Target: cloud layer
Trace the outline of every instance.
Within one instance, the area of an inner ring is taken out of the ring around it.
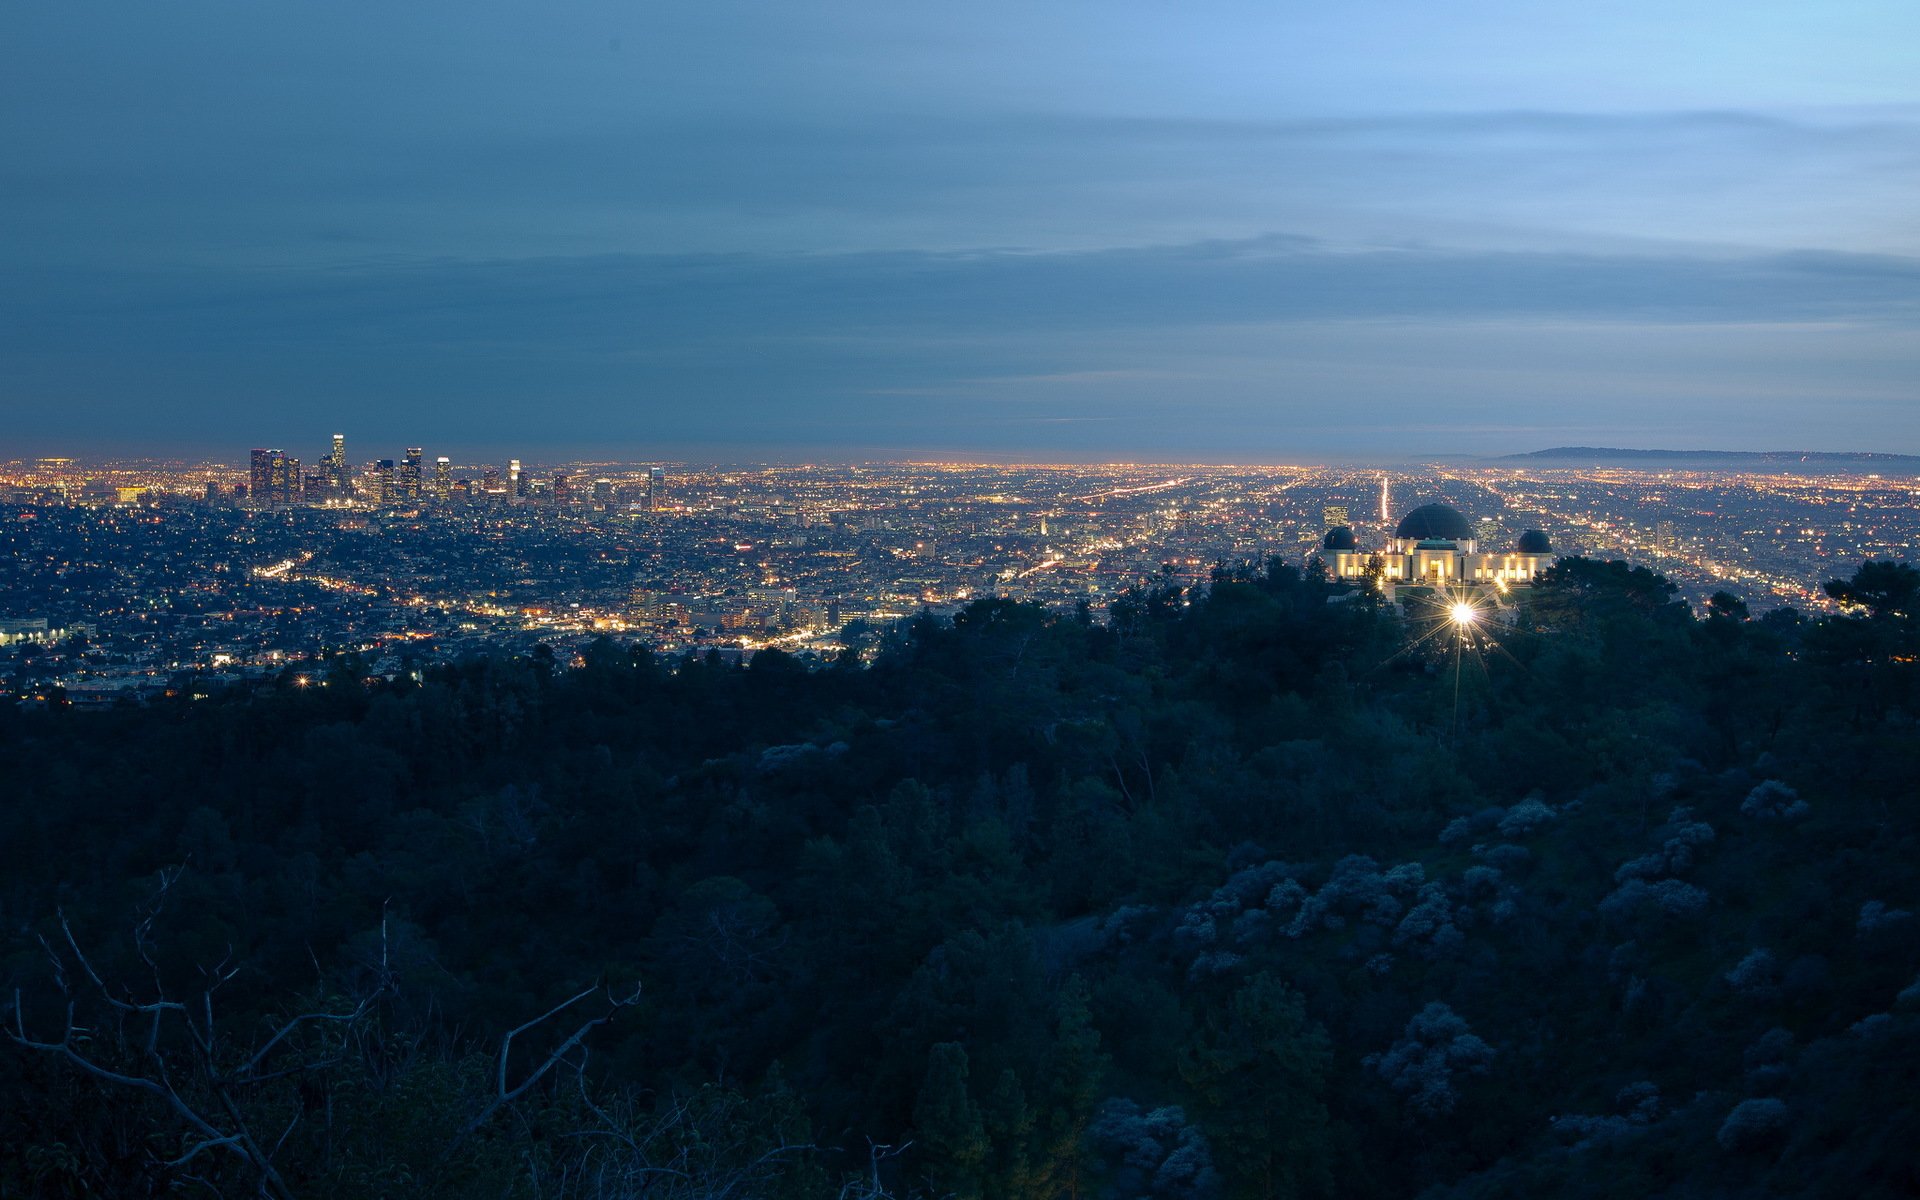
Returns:
[[[1920,15],[1894,6],[1620,6],[1548,16],[1532,5],[1367,3],[1309,13],[1230,3],[1199,14],[1147,3],[929,8],[837,2],[794,7],[718,4],[662,14],[587,3],[541,17],[516,6],[52,6],[0,16],[0,312],[0,403],[21,446],[294,443],[347,423],[371,442],[733,448],[740,454],[873,449],[1061,454],[1351,454],[1518,448],[1569,439],[1920,449],[1920,97],[1896,47],[1920,36]]]

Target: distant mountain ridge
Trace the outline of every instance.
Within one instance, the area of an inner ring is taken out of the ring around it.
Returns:
[[[1684,461],[1702,461],[1722,465],[1775,465],[1808,464],[1863,467],[1878,466],[1909,468],[1920,467],[1920,455],[1873,452],[1770,451],[1764,452],[1713,450],[1675,450],[1577,446],[1562,446],[1536,451],[1500,456],[1492,461],[1535,461],[1568,460],[1672,463]]]

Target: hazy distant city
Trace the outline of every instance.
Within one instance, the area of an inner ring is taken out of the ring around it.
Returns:
[[[301,672],[343,652],[362,655],[368,673],[389,676],[488,647],[527,649],[541,642],[569,655],[601,635],[675,655],[710,650],[736,660],[772,644],[808,657],[870,652],[890,624],[926,610],[945,615],[984,595],[1086,610],[1095,621],[1127,589],[1204,580],[1216,564],[1312,561],[1329,526],[1350,523],[1360,549],[1384,544],[1399,513],[1436,500],[1466,513],[1483,548],[1508,548],[1523,529],[1546,530],[1557,553],[1626,559],[1666,573],[1697,608],[1718,589],[1738,594],[1755,612],[1781,606],[1828,609],[1821,585],[1867,559],[1903,556],[1920,538],[1920,480],[1903,475],[1435,466],[1421,468],[910,464],[732,467],[588,462],[461,464],[408,449],[396,459],[354,462],[342,441],[307,466],[285,451],[261,450],[239,463],[20,461],[0,465],[0,650],[15,697],[29,699],[58,684],[73,700],[96,703]]]

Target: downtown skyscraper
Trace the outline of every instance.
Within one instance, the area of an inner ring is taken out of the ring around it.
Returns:
[[[323,474],[331,495],[340,500],[350,499],[353,492],[351,468],[347,460],[344,434],[336,433],[332,435],[330,451],[324,464]]]
[[[399,503],[418,504],[422,496],[423,476],[423,448],[411,447],[406,450],[398,471],[397,486],[399,494],[396,498]]]
[[[293,505],[301,498],[300,460],[289,456],[281,449],[256,448],[251,451],[249,482],[250,499],[254,504],[265,507]]]

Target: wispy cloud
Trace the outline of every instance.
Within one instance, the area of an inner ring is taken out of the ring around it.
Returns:
[[[72,397],[103,412],[175,406],[209,426],[242,419],[249,397],[356,406],[371,416],[404,401],[436,421],[470,418],[555,429],[582,440],[611,421],[687,436],[716,421],[742,432],[867,427],[905,396],[1013,405],[1000,419],[1177,421],[1179,412],[1300,430],[1339,396],[1405,406],[1423,393],[1446,393],[1466,425],[1479,425],[1473,394],[1547,404],[1611,394],[1625,403],[1765,404],[1839,396],[1858,408],[1913,395],[1910,368],[1920,339],[1920,262],[1897,257],[1809,253],[1741,258],[1399,251],[1337,252],[1285,237],[1096,251],[633,256],[369,265],[300,272],[50,273],[9,294],[1,343],[17,387]],[[933,443],[977,422],[908,406],[885,417],[907,443],[916,428]],[[1889,437],[1920,434],[1913,416],[1893,414]]]

